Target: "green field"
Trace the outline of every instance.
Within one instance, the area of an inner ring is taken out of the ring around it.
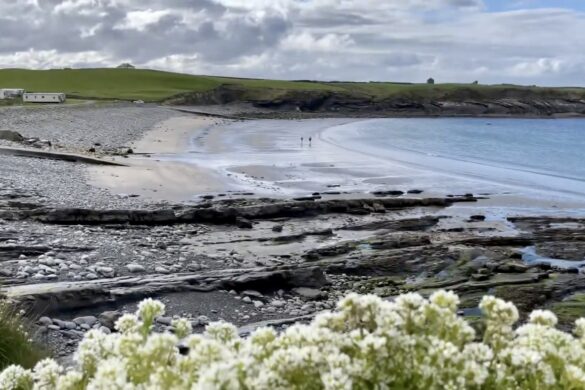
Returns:
[[[187,93],[206,92],[222,85],[229,85],[244,91],[243,97],[253,99],[275,99],[286,93],[306,91],[322,92],[327,91],[368,98],[375,100],[387,98],[400,98],[422,100],[438,98],[456,100],[531,96],[529,97],[581,99],[585,98],[585,88],[547,88],[504,85],[448,84],[409,84],[385,82],[374,83],[286,81],[274,80],[248,79],[192,75],[141,69],[101,69],[69,69],[45,70],[0,69],[0,88],[22,88],[34,92],[64,92],[70,97],[81,99],[138,100],[152,102],[161,102],[178,95]]]

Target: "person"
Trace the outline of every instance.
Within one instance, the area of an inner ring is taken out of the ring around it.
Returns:
[[[309,137],[308,142],[309,140],[309,146],[311,146],[312,138],[313,137]]]
[[[302,136],[301,139],[301,147],[303,144],[304,139]]]

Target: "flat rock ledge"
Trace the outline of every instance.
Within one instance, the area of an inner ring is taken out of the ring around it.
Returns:
[[[405,208],[422,207],[446,207],[456,202],[468,202],[478,200],[472,197],[454,197],[452,198],[397,198],[355,199],[312,201],[286,201],[275,203],[241,206],[231,206],[208,204],[186,207],[151,210],[103,210],[72,208],[50,209],[40,206],[14,209],[0,205],[0,218],[8,220],[24,220],[29,219],[48,224],[78,224],[82,225],[117,224],[163,225],[191,223],[238,224],[245,220],[258,220],[274,218],[293,218],[308,217],[333,213],[340,213],[361,215]]]

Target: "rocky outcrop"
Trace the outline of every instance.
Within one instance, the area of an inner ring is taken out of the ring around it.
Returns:
[[[530,116],[585,115],[585,99],[560,91],[534,90],[529,88],[513,87],[481,92],[475,89],[462,87],[453,91],[431,92],[422,96],[410,93],[385,97],[375,97],[364,93],[339,90],[272,90],[268,94],[265,89],[253,90],[234,85],[222,85],[210,91],[184,94],[174,97],[169,103],[179,105],[207,105],[248,104],[258,109],[245,109],[238,116],[257,117],[275,116],[288,113],[314,113],[349,116]]]
[[[235,224],[247,228],[253,227],[248,221],[276,218],[298,218],[337,213],[342,214],[356,214],[361,215],[383,211],[417,207],[445,207],[457,201],[470,201],[469,197],[463,198],[391,198],[369,199],[352,199],[313,201],[263,203],[254,205],[236,206],[226,206],[222,204],[184,207],[178,209],[142,210],[101,210],[72,208],[54,209],[39,208],[31,210],[12,210],[1,215],[5,218],[20,219],[30,219],[49,224],[125,224],[162,225],[192,223]],[[3,209],[0,204],[0,214]]]

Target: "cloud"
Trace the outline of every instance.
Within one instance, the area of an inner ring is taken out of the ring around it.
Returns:
[[[531,84],[582,84],[580,75],[585,71],[584,47],[585,15],[576,9],[535,7],[533,2],[509,2],[504,11],[491,9],[487,0],[212,0],[2,0],[0,4],[0,67],[65,67],[114,66],[127,60],[139,66],[193,73],[219,74],[235,76],[301,79],[316,78],[325,79],[419,81],[434,77],[437,81],[468,82],[476,79],[488,83],[511,82]]]

